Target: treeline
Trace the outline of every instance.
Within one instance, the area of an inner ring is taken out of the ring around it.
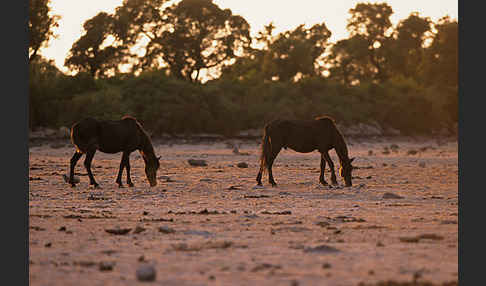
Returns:
[[[242,130],[260,128],[269,120],[277,117],[308,118],[324,114],[332,115],[341,124],[370,123],[399,130],[405,134],[429,134],[434,131],[454,126],[458,119],[457,47],[458,41],[458,22],[445,16],[436,23],[415,13],[393,26],[389,19],[394,10],[386,3],[378,4],[361,3],[349,11],[348,28],[351,36],[336,43],[327,42],[331,34],[324,22],[310,27],[301,26],[275,35],[272,22],[254,38],[250,37],[250,27],[243,17],[234,14],[228,9],[222,10],[210,0],[183,0],[171,5],[162,0],[126,0],[113,14],[101,13],[84,23],[85,33],[74,43],[64,64],[77,74],[73,76],[61,73],[52,62],[35,55],[40,47],[32,45],[43,39],[30,24],[31,44],[29,48],[30,128],[68,126],[86,115],[116,120],[126,113],[135,116],[155,135],[165,133],[214,133],[232,135]],[[29,0],[47,4],[48,0]],[[56,23],[51,16],[50,28]],[[44,22],[39,16],[36,25]]]

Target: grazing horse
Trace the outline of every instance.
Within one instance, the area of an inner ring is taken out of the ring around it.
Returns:
[[[75,146],[76,150],[70,161],[70,172],[68,181],[74,188],[75,182],[73,179],[76,164],[83,154],[86,154],[84,162],[85,167],[89,176],[90,184],[97,188],[100,186],[95,180],[91,170],[91,163],[96,151],[113,154],[119,152],[123,152],[116,182],[122,188],[122,177],[123,169],[126,168],[127,180],[128,187],[132,187],[135,185],[131,182],[129,156],[132,151],[139,150],[145,163],[145,174],[151,186],[156,186],[157,182],[156,177],[156,173],[160,165],[159,162],[160,157],[156,157],[152,144],[148,135],[141,125],[135,118],[128,116],[124,116],[121,120],[111,121],[102,121],[91,118],[86,118],[74,124],[71,129],[71,142]]]
[[[355,158],[348,158],[348,151],[347,146],[342,135],[336,127],[333,119],[326,116],[314,118],[316,120],[285,120],[277,119],[265,125],[263,138],[259,172],[256,178],[258,185],[262,185],[262,175],[265,169],[268,169],[269,182],[272,186],[276,186],[272,171],[272,166],[276,157],[282,148],[290,148],[301,153],[308,153],[317,149],[321,154],[320,173],[319,181],[324,185],[328,185],[324,177],[324,173],[326,162],[328,163],[331,170],[331,178],[332,184],[337,185],[337,182],[333,163],[328,153],[330,149],[334,148],[340,160],[340,174],[344,181],[346,186],[352,186],[352,167],[351,163]]]

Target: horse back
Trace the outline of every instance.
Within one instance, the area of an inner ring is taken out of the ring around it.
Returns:
[[[121,120],[112,120],[100,121],[93,118],[86,118],[74,124],[71,131],[71,139],[76,148],[83,153],[87,152],[88,149],[95,148],[105,153],[115,153],[123,151],[127,151],[130,152],[136,150],[140,144],[140,136],[141,136],[138,125],[135,119],[131,118],[125,118]]]
[[[332,119],[314,120],[284,120],[280,119],[271,122],[265,126],[265,131],[272,140],[273,141],[285,148],[288,147],[296,151],[305,153],[314,151],[315,150],[326,150],[333,148],[334,125]]]

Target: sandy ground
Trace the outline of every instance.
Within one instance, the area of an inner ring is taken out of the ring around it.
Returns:
[[[279,186],[272,188],[265,173],[263,188],[256,188],[255,178],[258,171],[259,145],[258,141],[231,141],[239,146],[240,154],[235,154],[227,142],[174,144],[158,143],[154,145],[157,155],[162,155],[157,187],[150,188],[144,174],[144,164],[138,152],[131,154],[133,188],[118,188],[115,181],[122,153],[113,155],[97,152],[93,162],[93,172],[102,189],[89,187],[82,157],[75,170],[81,181],[74,189],[64,182],[62,175],[67,173],[70,158],[74,150],[67,140],[64,144],[53,143],[29,148],[29,273],[30,285],[321,285],[372,285],[385,281],[428,281],[435,285],[458,280],[458,148],[457,141],[414,140],[402,139],[371,141],[348,140],[351,158],[356,156],[353,187],[347,189],[338,174],[339,186],[331,188],[318,185],[320,154],[316,152],[305,154],[283,149],[274,163],[274,177]],[[139,282],[135,271],[151,266],[156,272],[155,281]],[[206,159],[207,167],[196,167],[188,165],[188,159]],[[131,230],[125,234],[113,234],[105,231],[118,228]],[[330,153],[337,168],[339,163],[333,149]],[[248,163],[248,168],[237,167],[240,162]],[[326,180],[330,183],[330,174],[326,169]]]

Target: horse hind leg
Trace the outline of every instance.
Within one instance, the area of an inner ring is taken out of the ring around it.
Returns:
[[[323,154],[321,154],[320,169],[320,174],[319,181],[322,185],[327,186],[328,184],[325,179],[325,178],[324,174],[326,165],[326,161]]]
[[[282,147],[275,148],[275,146],[272,146],[272,154],[267,163],[267,167],[269,178],[269,182],[274,188],[277,184],[274,179],[272,169],[274,161],[279,153]]]
[[[125,159],[124,161],[125,155],[125,153],[123,153],[122,158],[120,162],[120,164],[118,174],[115,182],[117,183],[119,188],[122,188],[123,186],[122,181],[122,177],[123,169],[125,168],[126,164]]]
[[[91,169],[91,165],[95,152],[96,154],[96,149],[90,149],[86,154],[85,160],[84,161],[84,165],[87,171],[90,182],[90,185],[94,185],[95,188],[99,188],[99,184],[96,181],[92,173]]]
[[[81,152],[77,150],[72,157],[70,161],[70,170],[68,182],[73,187],[75,187],[76,184],[74,180],[74,170],[77,163],[83,154]]]

